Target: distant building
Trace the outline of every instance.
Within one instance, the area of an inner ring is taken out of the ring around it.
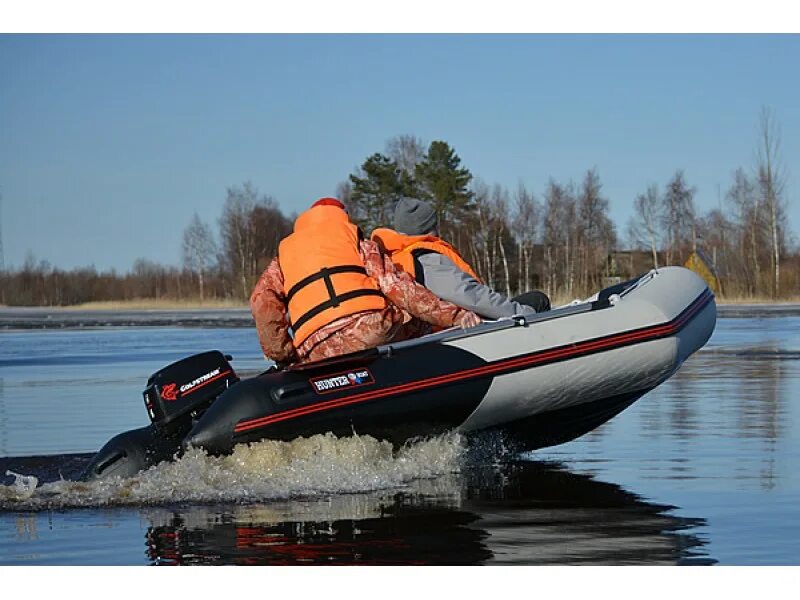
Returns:
[[[606,279],[609,285],[623,281],[648,272],[653,268],[652,256],[650,252],[636,249],[626,250],[615,249],[608,253],[606,264]]]
[[[719,281],[713,263],[702,250],[697,250],[692,252],[684,264],[685,267],[693,271],[705,280],[710,289],[717,295],[719,292]]]

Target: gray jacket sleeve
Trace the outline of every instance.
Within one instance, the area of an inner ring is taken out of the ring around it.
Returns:
[[[535,314],[535,310],[529,306],[515,302],[485,286],[459,268],[448,258],[438,253],[433,252],[419,255],[418,260],[424,271],[424,285],[437,296],[458,306],[476,313],[482,317],[490,319],[495,319],[517,315],[526,315]]]

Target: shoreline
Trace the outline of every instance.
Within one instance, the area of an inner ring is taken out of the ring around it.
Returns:
[[[25,329],[69,329],[123,327],[255,327],[249,308],[192,308],[170,309],[102,309],[87,310],[68,307],[0,307],[0,330]]]
[[[0,307],[0,330],[73,329],[117,327],[199,327],[212,328],[217,327],[236,328],[255,327],[249,308],[186,308],[164,309],[98,309],[88,310],[71,307]],[[717,305],[718,318],[772,318],[792,316],[800,316],[800,303],[736,303]]]

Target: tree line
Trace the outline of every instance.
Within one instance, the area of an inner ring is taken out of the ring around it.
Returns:
[[[179,301],[204,301],[212,299],[247,299],[260,272],[276,253],[279,241],[291,232],[294,215],[285,215],[272,197],[262,193],[250,182],[227,189],[216,233],[195,213],[182,233],[181,266],[165,265],[141,258],[136,260],[130,272],[121,274],[113,270],[99,272],[94,266],[65,271],[51,265],[46,261],[38,261],[29,253],[20,269],[0,272],[0,304],[24,306],[71,305],[101,301],[128,301],[144,299]]]
[[[779,130],[771,113],[765,109],[760,116],[756,164],[735,169],[725,191],[719,189],[716,206],[705,213],[696,210],[696,191],[679,168],[662,183],[654,182],[633,199],[633,214],[621,233],[609,215],[609,205],[597,168],[589,168],[575,181],[549,180],[541,191],[534,192],[521,183],[514,189],[476,179],[447,141],[426,142],[410,134],[389,139],[383,151],[372,154],[338,186],[337,195],[367,236],[377,226],[390,226],[395,202],[402,195],[430,200],[439,215],[441,236],[454,245],[488,285],[509,295],[541,288],[556,299],[586,296],[606,285],[664,265],[683,264],[692,253],[698,253],[716,273],[717,292],[722,296],[786,298],[795,294],[800,282],[800,255],[788,227],[786,173],[781,161]],[[93,301],[247,299],[260,273],[276,254],[280,240],[290,233],[296,215],[283,213],[275,199],[248,183],[227,189],[216,232],[195,213],[183,232],[181,266],[165,266],[139,258],[129,273],[99,272],[92,267],[64,271],[29,256],[20,269],[0,272],[0,303],[11,305],[70,305]]]

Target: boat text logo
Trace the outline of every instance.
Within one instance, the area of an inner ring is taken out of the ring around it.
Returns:
[[[187,393],[199,386],[220,375],[221,369],[219,367],[197,378],[190,382],[185,384],[180,387],[180,392],[183,394]]]
[[[208,383],[230,372],[229,370],[223,373],[219,367],[195,379],[178,387],[176,383],[168,383],[161,387],[161,396],[164,400],[171,401],[176,401],[179,393],[183,396]]]
[[[169,383],[164,385],[161,389],[161,396],[164,400],[171,401],[175,401],[177,398],[177,384],[173,383]]]
[[[374,378],[368,369],[358,369],[355,370],[320,378],[316,378],[309,380],[313,387],[314,391],[320,394],[328,393],[339,389],[365,385],[374,383]]]

